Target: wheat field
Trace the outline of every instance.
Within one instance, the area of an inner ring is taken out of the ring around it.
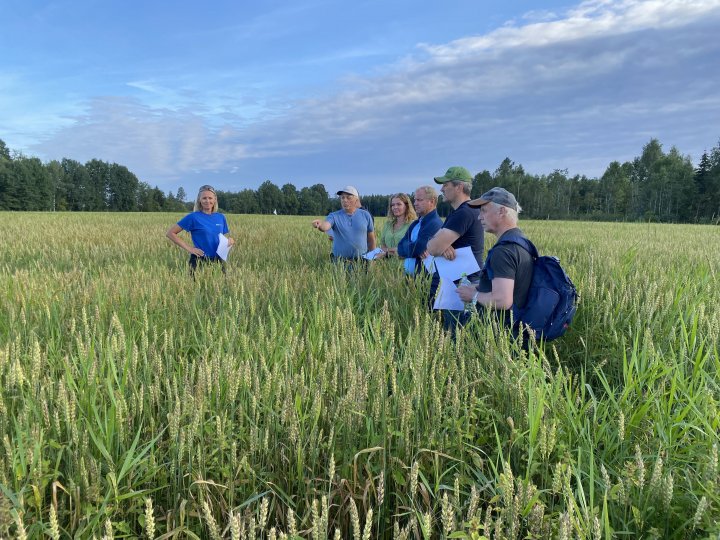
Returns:
[[[169,214],[100,214],[0,213],[0,438],[0,538],[346,538],[488,538],[715,538],[720,532],[719,402],[720,228],[708,226],[530,221],[520,224],[543,254],[558,255],[582,295],[579,311],[568,335],[525,354],[500,328],[476,319],[453,340],[444,335],[436,316],[423,310],[428,281],[406,279],[396,261],[378,261],[366,272],[347,273],[330,264],[328,239],[310,228],[310,218],[275,216],[227,216],[235,242],[225,277],[214,268],[189,278],[185,254],[165,240],[164,231],[181,216]]]

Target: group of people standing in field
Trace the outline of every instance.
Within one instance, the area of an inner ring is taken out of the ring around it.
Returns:
[[[514,305],[523,307],[533,273],[533,258],[526,250],[513,243],[498,245],[492,255],[492,260],[483,261],[485,230],[501,239],[503,235],[525,237],[517,225],[520,206],[511,192],[497,186],[475,199],[471,199],[472,176],[466,168],[454,166],[449,168],[443,176],[433,178],[440,187],[441,194],[453,209],[444,222],[437,214],[438,193],[432,185],[422,185],[415,190],[413,200],[401,192],[390,197],[387,219],[377,239],[372,215],[362,207],[358,190],[350,185],[337,191],[342,208],[312,222],[314,228],[329,235],[332,240],[332,260],[352,268],[368,263],[364,257],[370,252],[374,252],[373,260],[395,258],[401,259],[406,274],[411,277],[430,272],[431,280],[428,306],[431,310],[440,279],[437,270],[427,269],[423,261],[430,256],[454,260],[458,249],[470,248],[480,270],[468,276],[470,284],[457,286],[457,294],[466,304],[473,303],[478,310],[491,309],[509,321],[503,314]],[[221,240],[229,231],[225,217],[218,212],[216,192],[210,185],[200,187],[193,211],[167,230],[167,238],[190,254],[191,273],[201,264],[219,263],[224,268],[224,261],[217,253]],[[451,330],[468,321],[472,310],[442,310],[444,328]],[[188,244],[178,234],[184,230],[190,233],[193,245]],[[227,243],[231,246],[235,241],[227,236]]]

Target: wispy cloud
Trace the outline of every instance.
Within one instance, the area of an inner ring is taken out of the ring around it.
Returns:
[[[508,49],[518,47],[535,47],[597,37],[609,38],[646,29],[658,29],[680,27],[708,15],[717,16],[720,5],[716,0],[618,0],[587,0],[557,19],[517,26],[513,25],[505,26],[483,36],[469,37],[456,40],[448,44],[424,46],[436,61],[458,61],[468,55],[476,55],[483,52],[493,55]]]
[[[152,81],[145,80],[147,81],[132,81],[125,83],[130,87],[154,94],[166,94],[167,89],[161,87]]]
[[[226,162],[241,160],[247,156],[244,146],[230,140],[229,133],[235,133],[227,127],[211,128],[205,118],[188,111],[178,111],[149,108],[136,100],[125,98],[98,98],[91,101],[85,114],[75,118],[74,124],[42,144],[44,151],[52,155],[71,156],[81,161],[95,157],[124,164],[140,172],[143,177],[149,180],[160,178],[166,181],[175,178],[184,171],[222,168]]]
[[[461,39],[446,45],[421,47],[428,56],[405,60],[385,76],[353,81],[354,85],[327,98],[302,102],[284,122],[283,131],[295,135],[283,142],[293,144],[316,144],[340,138],[401,131],[434,111],[437,131],[462,137],[469,134],[463,123],[496,122],[499,115],[488,111],[506,109],[508,117],[530,130],[547,124],[546,117],[560,129],[574,129],[565,123],[574,115],[579,117],[588,107],[597,111],[596,120],[617,117],[616,110],[629,115],[633,105],[642,105],[647,118],[670,112],[693,91],[687,87],[689,68],[686,63],[690,56],[697,61],[696,70],[713,61],[719,46],[707,46],[714,24],[720,14],[720,1],[660,2],[624,1],[619,3],[585,2],[561,20],[500,29],[485,36]],[[718,111],[713,99],[693,100],[701,114]],[[593,127],[575,125],[575,136],[582,136],[581,131]]]
[[[661,138],[686,123],[704,122],[706,129],[697,129],[697,137],[715,138],[720,110],[716,90],[720,85],[717,63],[720,47],[714,35],[720,20],[720,0],[622,1],[590,0],[563,14],[530,14],[524,22],[511,24],[484,35],[463,38],[444,44],[421,44],[414,56],[401,59],[371,76],[354,76],[313,97],[259,104],[247,95],[253,115],[242,115],[238,97],[215,97],[213,107],[151,106],[139,99],[98,98],[89,103],[85,113],[37,147],[47,155],[77,155],[80,147],[85,158],[96,157],[122,162],[146,178],[178,179],[188,170],[229,171],[247,170],[251,161],[266,168],[266,179],[295,166],[285,157],[323,155],[331,160],[362,161],[366,173],[371,162],[380,170],[407,170],[409,155],[417,168],[464,156],[470,166],[487,168],[509,154],[526,166],[547,168],[587,167],[579,171],[598,175],[609,156],[621,160],[627,152],[637,152],[649,132]],[[150,80],[136,80],[127,84],[148,93],[160,93],[162,85]]]

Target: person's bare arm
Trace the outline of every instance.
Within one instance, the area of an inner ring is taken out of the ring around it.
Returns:
[[[171,241],[189,253],[200,257],[204,256],[204,252],[200,249],[189,245],[181,238],[177,235],[183,230],[179,225],[175,224],[170,227],[166,233],[166,237]]]
[[[444,228],[442,228],[428,241],[427,250],[430,255],[437,256],[443,256],[449,260],[453,260],[455,257],[455,252],[451,245],[461,236],[457,232]]]
[[[370,230],[367,234],[367,239],[368,251],[373,251],[376,247],[376,241],[375,232]]]
[[[317,219],[312,222],[312,226],[317,229],[323,232],[326,232],[332,228],[332,224],[325,220],[324,220]]]
[[[507,278],[496,278],[492,280],[492,288],[491,292],[478,292],[475,285],[465,285],[457,288],[457,293],[464,302],[469,302],[473,301],[478,302],[486,307],[501,309],[511,309],[513,302],[514,280]]]

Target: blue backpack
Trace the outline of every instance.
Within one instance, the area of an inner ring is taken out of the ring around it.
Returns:
[[[534,261],[533,274],[525,305],[521,308],[513,305],[512,309],[514,324],[513,330],[519,330],[521,324],[530,328],[535,334],[536,339],[551,341],[563,335],[571,323],[576,312],[579,296],[576,288],[567,274],[561,266],[557,257],[551,256],[539,256],[537,249],[532,242],[523,236],[517,235],[509,235],[497,243],[488,253],[487,260],[489,262],[493,250],[496,246],[504,244],[517,244],[529,252]],[[485,267],[489,278],[492,279],[492,272],[486,261]]]

